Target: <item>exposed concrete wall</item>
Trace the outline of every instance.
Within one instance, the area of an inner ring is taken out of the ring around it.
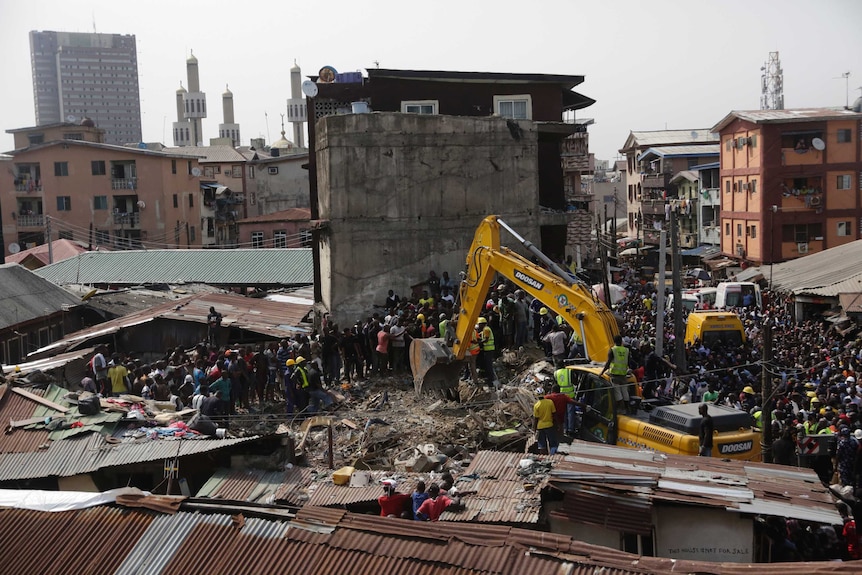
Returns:
[[[320,218],[330,222],[320,237],[321,287],[323,302],[338,323],[352,322],[373,312],[373,304],[382,304],[389,288],[404,296],[409,295],[409,286],[423,280],[433,268],[438,274],[445,270],[455,279],[464,268],[467,252],[477,226],[486,215],[497,214],[527,239],[539,244],[537,133],[532,122],[520,121],[518,130],[499,117],[477,118],[386,113],[329,116],[317,122],[317,154]],[[514,248],[515,241],[504,233],[503,244]]]

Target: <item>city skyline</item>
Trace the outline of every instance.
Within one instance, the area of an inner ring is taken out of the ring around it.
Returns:
[[[590,130],[591,150],[598,158],[614,159],[630,130],[709,128],[731,111],[759,108],[761,68],[773,50],[781,53],[786,108],[840,106],[859,97],[862,73],[858,60],[862,42],[853,28],[862,18],[862,4],[848,0],[833,0],[815,5],[797,0],[750,3],[738,0],[692,3],[670,0],[649,3],[622,1],[599,6],[581,2],[543,2],[514,18],[521,4],[502,2],[493,5],[442,3],[419,20],[392,2],[376,2],[370,10],[345,2],[328,3],[326,13],[301,5],[273,5],[268,18],[259,9],[243,12],[232,2],[189,2],[178,5],[158,0],[147,5],[154,8],[130,18],[125,5],[97,0],[66,2],[39,0],[26,4],[0,0],[4,16],[0,26],[0,45],[8,55],[4,64],[8,84],[0,111],[0,126],[4,130],[36,125],[27,41],[30,30],[134,34],[137,39],[144,141],[171,144],[176,90],[185,78],[185,63],[192,50],[200,62],[201,90],[217,98],[228,84],[234,95],[236,122],[243,125],[243,145],[260,136],[270,143],[278,138],[290,91],[289,69],[296,60],[306,77],[328,64],[345,73],[375,67],[412,69],[577,74],[587,79],[577,90],[598,102],[577,115],[596,119]],[[216,112],[203,121],[204,141],[217,137],[221,114]],[[12,149],[12,136],[4,133],[0,151]]]

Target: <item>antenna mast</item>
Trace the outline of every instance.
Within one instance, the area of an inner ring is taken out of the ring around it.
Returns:
[[[761,68],[762,74],[762,91],[760,108],[763,110],[784,110],[783,81],[783,72],[779,57],[779,52],[770,52],[768,60]]]

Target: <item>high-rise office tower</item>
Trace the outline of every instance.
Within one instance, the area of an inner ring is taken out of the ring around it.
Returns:
[[[87,116],[99,127],[105,130],[105,142],[111,144],[135,143],[142,140],[140,99],[135,35],[43,31],[30,31],[31,60],[36,118],[37,125],[78,121]]]

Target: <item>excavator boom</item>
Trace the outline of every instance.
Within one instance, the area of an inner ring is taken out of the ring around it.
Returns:
[[[609,308],[582,281],[574,280],[528,241],[523,239],[496,216],[488,216],[479,224],[466,260],[466,275],[460,286],[460,308],[457,320],[455,343],[450,351],[441,338],[416,339],[411,343],[410,356],[417,395],[427,390],[452,388],[457,385],[460,364],[470,344],[472,333],[485,301],[485,297],[497,273],[507,278],[516,286],[538,299],[550,310],[558,314],[582,337],[587,357],[595,363],[605,363],[614,335],[619,333],[616,319]],[[500,244],[500,227],[505,228],[526,248],[556,273],[546,270]]]

